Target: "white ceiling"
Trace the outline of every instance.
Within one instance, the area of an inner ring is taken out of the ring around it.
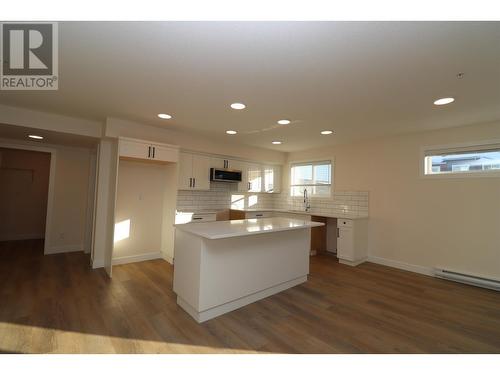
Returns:
[[[99,140],[95,138],[66,133],[45,130],[35,129],[26,127],[2,124],[0,122],[0,144],[2,138],[7,139],[13,139],[31,143],[33,145],[38,144],[42,147],[49,145],[56,145],[87,148],[96,149]],[[28,135],[35,135],[42,136],[44,140],[37,140],[29,138]]]
[[[449,127],[500,119],[500,22],[157,22],[67,22],[59,24],[60,50],[59,92],[0,91],[0,103],[102,120],[109,115],[194,133],[215,135],[224,140],[284,151],[294,151],[396,133]],[[457,102],[438,108],[432,104],[436,98],[454,96]],[[229,108],[231,102],[244,102],[248,108],[238,112]],[[161,111],[175,116],[172,120],[161,120],[155,117]],[[276,120],[290,118],[293,124],[277,127]],[[331,136],[320,136],[319,131],[330,128],[336,132]],[[237,136],[226,136],[226,128],[240,131]],[[462,80],[455,78],[458,71],[466,73]],[[272,145],[271,140],[283,140],[283,145]]]

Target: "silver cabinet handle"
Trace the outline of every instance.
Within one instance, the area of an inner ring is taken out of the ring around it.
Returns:
[[[340,230],[341,229],[337,228],[337,238],[341,237],[340,236]]]
[[[193,188],[194,188],[196,184],[196,180],[194,177],[193,179]]]
[[[154,160],[155,156],[155,147],[152,147],[152,157]]]
[[[192,185],[192,178],[189,178],[190,183],[189,181],[189,186],[191,189]]]
[[[150,158],[151,154],[151,146],[148,146],[148,158]]]

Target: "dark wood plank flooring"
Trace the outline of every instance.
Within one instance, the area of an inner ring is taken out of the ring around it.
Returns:
[[[374,264],[366,263],[354,268],[339,264],[333,256],[322,255],[311,258],[311,274],[308,282],[202,324],[198,324],[176,304],[172,286],[173,267],[164,261],[158,260],[115,266],[113,280],[108,279],[103,270],[90,270],[88,255],[73,253],[43,256],[43,241],[0,242],[0,352],[9,353],[253,353],[258,352],[281,353],[500,353],[500,293],[419,275]]]

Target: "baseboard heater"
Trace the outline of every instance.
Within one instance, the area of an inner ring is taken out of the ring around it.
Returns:
[[[498,291],[500,291],[500,281],[498,280],[481,277],[460,273],[454,271],[443,269],[434,269],[434,275],[437,277],[454,281],[475,286],[481,287]]]

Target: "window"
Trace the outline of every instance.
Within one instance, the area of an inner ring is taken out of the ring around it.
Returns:
[[[449,148],[445,148],[438,150],[425,151],[424,159],[425,175],[471,175],[480,173],[485,174],[495,173],[500,174],[500,145],[496,144],[481,144],[473,146]]]
[[[331,161],[320,161],[322,162],[299,163],[291,165],[291,196],[302,196],[305,189],[308,191],[309,196],[330,196],[331,192]]]

